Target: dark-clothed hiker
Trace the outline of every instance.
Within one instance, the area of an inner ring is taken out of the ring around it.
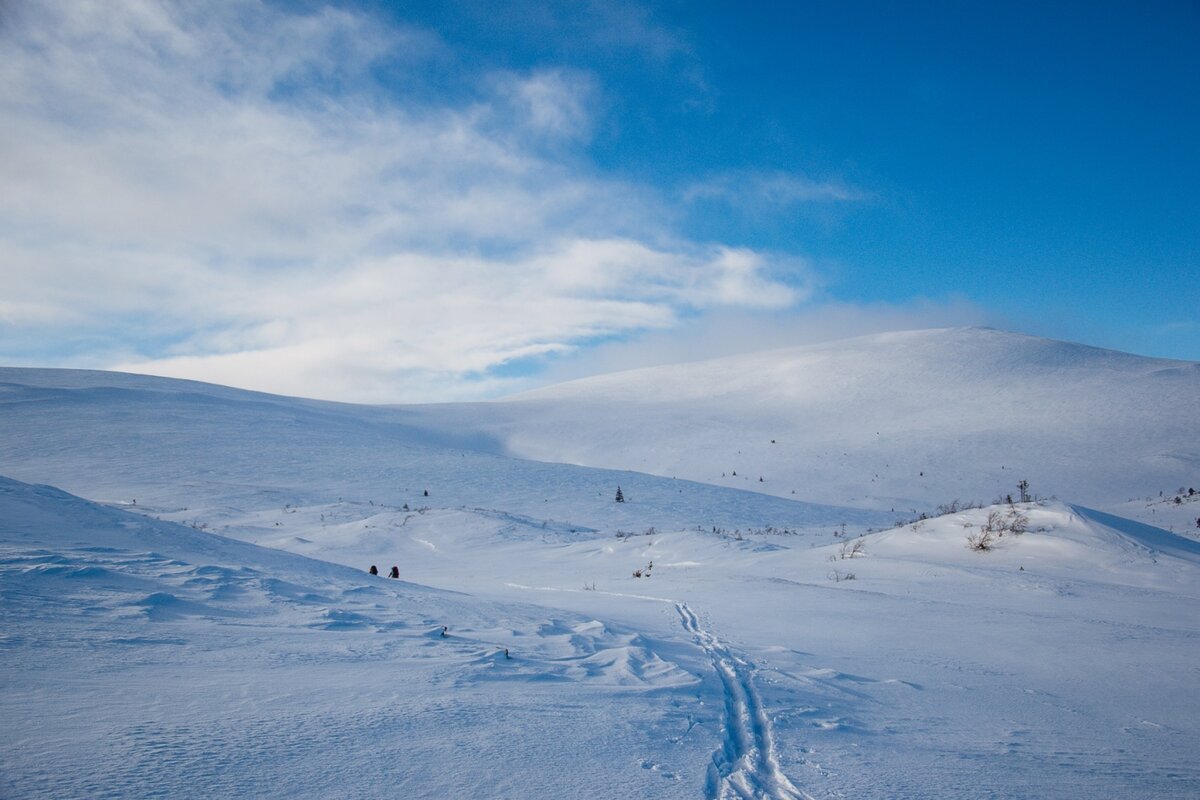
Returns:
[[[371,565],[369,569],[369,574],[374,575],[378,575],[378,570],[376,566],[377,565]]]
[[[389,577],[395,579],[399,579],[399,573],[398,566],[393,566],[390,573]]]

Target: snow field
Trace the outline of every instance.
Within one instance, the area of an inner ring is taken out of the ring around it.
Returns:
[[[643,727],[672,714],[663,692],[696,684],[696,678],[658,655],[639,634],[522,603],[495,604],[256,547],[94,506],[51,489],[1,481],[2,542],[4,717],[13,724],[4,735],[4,796],[116,796],[189,795],[202,786],[205,796],[451,796],[459,793],[503,797],[564,792],[582,796],[602,785],[616,792],[673,796],[657,784],[682,784],[677,772],[636,768],[646,759]],[[610,775],[614,762],[630,768]]]
[[[52,795],[50,774],[85,794],[138,794],[210,779],[216,797],[251,791],[270,797],[348,785],[361,773],[420,796],[468,789],[499,797],[585,790],[574,780],[627,780],[631,796],[836,796],[890,797],[969,796],[981,787],[1006,797],[1052,791],[1065,797],[1150,787],[1152,796],[1187,796],[1200,780],[1185,758],[1195,743],[1196,558],[1191,542],[1066,505],[1028,506],[1030,530],[982,554],[967,548],[964,523],[981,524],[990,509],[977,509],[862,537],[863,551],[850,559],[843,536],[742,535],[687,530],[629,536],[564,529],[459,509],[428,509],[400,525],[393,511],[362,503],[218,512],[226,534],[277,537],[274,544],[336,556],[358,568],[309,561],[38,490],[38,502],[6,507],[5,602],[5,674],[14,676],[4,701],[28,731],[49,706],[78,709],[48,731],[60,746],[81,736],[102,745],[61,749],[40,738],[12,743],[11,775],[26,775],[21,793]],[[471,735],[463,746],[471,775],[432,778],[405,743],[417,731],[429,741],[460,742],[463,724],[503,740],[514,717],[534,726],[520,746],[562,748],[557,758],[501,764],[516,748]],[[382,761],[339,755],[362,735],[393,742],[406,755]],[[465,595],[364,575],[367,561],[402,564],[403,576]],[[622,730],[628,750],[613,753],[614,740],[575,725]],[[227,728],[230,720],[274,744],[257,747]],[[282,770],[317,771],[327,777],[293,781]],[[219,522],[189,508],[192,525],[214,528]],[[137,783],[113,770],[133,757]],[[549,736],[590,743],[577,752]],[[402,722],[366,708],[394,707]],[[830,570],[855,573],[855,580],[830,580]],[[210,775],[218,762],[242,775]],[[280,539],[276,519],[296,527]],[[653,561],[650,578],[631,576]],[[568,687],[571,714],[560,716]]]
[[[1114,513],[1129,498],[1200,483],[1200,452],[1192,426],[1200,384],[1199,363],[1156,359],[981,328],[962,328],[891,333],[685,364],[647,368],[584,379],[527,393],[502,403],[412,408],[424,426],[436,431],[475,430],[518,457],[598,467],[628,469],[808,501],[882,510],[909,517],[953,500],[992,502],[1028,479],[1035,494],[1082,503]],[[1158,524],[1137,512],[1138,520]]]
[[[1196,368],[979,330],[889,336],[724,362],[605,378],[502,404],[415,408],[368,408],[274,397],[200,384],[100,373],[0,369],[0,471],[17,480],[0,480],[0,717],[0,797],[194,796],[231,797],[523,797],[1188,798],[1200,795],[1200,695],[1196,688],[1200,545],[1112,513],[1184,526],[1193,501],[1156,496],[1196,473],[1195,446],[1174,421],[1194,405]],[[1012,492],[1020,477],[1069,501],[993,506],[910,522],[936,504]],[[1016,511],[1027,528],[973,551],[966,538]],[[368,565],[400,567],[402,581],[366,575]],[[18,481],[52,484],[107,506]],[[590,464],[539,463],[513,454]],[[798,501],[869,504],[872,510]]]

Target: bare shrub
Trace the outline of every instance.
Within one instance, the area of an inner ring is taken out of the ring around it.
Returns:
[[[967,535],[967,542],[970,549],[978,551],[984,551],[992,549],[1000,538],[1006,535],[1019,535],[1027,531],[1029,523],[1028,517],[1017,510],[1015,506],[1010,505],[1007,511],[996,509],[989,512],[985,523],[981,526],[980,530]]]
[[[943,504],[936,507],[935,516],[943,516],[982,507],[982,504],[976,501],[972,501],[962,502],[956,498],[949,503]]]
[[[986,551],[991,549],[994,545],[996,537],[994,532],[985,527],[979,531],[968,534],[966,538],[970,549],[978,551]]]
[[[853,541],[847,541],[843,543],[840,549],[839,555],[841,559],[851,559],[865,555],[865,546],[861,539],[857,539]]]

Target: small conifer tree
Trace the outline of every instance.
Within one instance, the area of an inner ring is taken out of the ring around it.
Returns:
[[[618,485],[616,492],[615,498],[615,502],[621,503],[625,502],[624,496],[622,490]]]

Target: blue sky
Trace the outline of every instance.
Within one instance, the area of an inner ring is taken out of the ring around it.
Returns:
[[[9,123],[0,132],[0,259],[8,290],[0,295],[0,362],[128,369],[336,399],[388,401],[481,398],[598,371],[901,328],[983,324],[1157,356],[1200,360],[1200,155],[1200,8],[1194,3],[815,3],[756,8],[712,3],[228,3],[19,3],[0,19],[0,104]]]

